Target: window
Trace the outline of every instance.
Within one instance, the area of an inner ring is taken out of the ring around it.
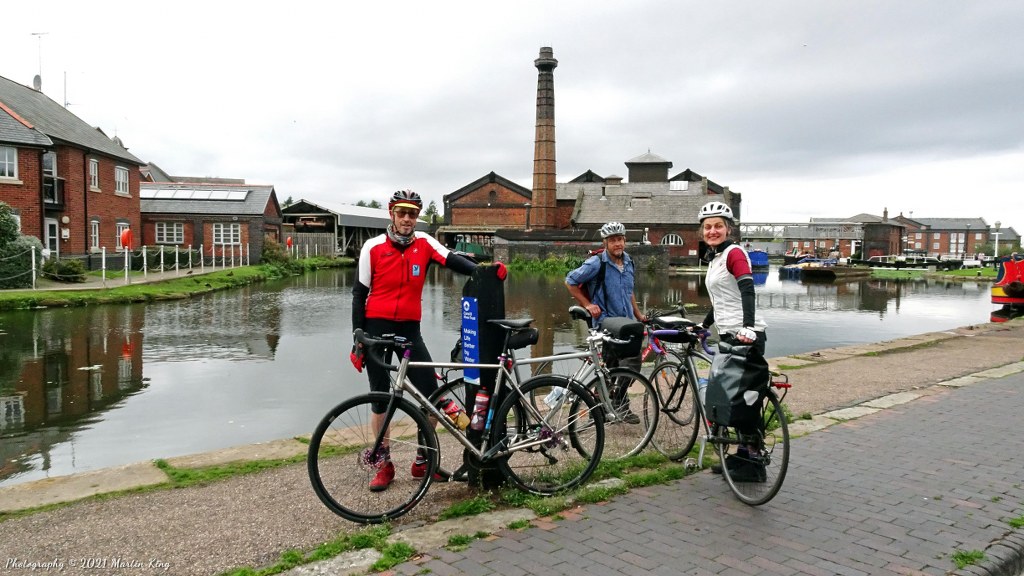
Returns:
[[[938,242],[934,242],[932,245],[932,250],[937,251],[940,249],[940,246]]]
[[[669,233],[664,236],[661,241],[661,245],[668,245],[681,246],[683,245],[683,241],[682,237],[677,234],[673,233]]]
[[[918,232],[916,233],[915,234],[915,239],[920,240],[923,238],[923,234],[919,232]]]
[[[0,149],[0,178],[18,179],[18,161],[17,148],[3,145]]]
[[[183,233],[183,223],[177,222],[157,222],[155,225],[155,241],[159,244],[182,244],[184,236]]]
[[[53,177],[57,177],[56,160],[56,152],[46,152],[43,156],[43,168],[44,176]]]
[[[98,191],[99,189],[99,161],[96,159],[90,159],[89,163],[89,167],[90,189]]]
[[[933,239],[935,240],[939,240],[941,237],[941,233],[937,232],[933,233]]]
[[[217,223],[213,223],[213,243],[216,245],[232,244],[241,245],[241,240],[240,225],[236,223],[227,224]]]
[[[128,223],[117,223],[116,228],[116,249],[120,250],[124,248],[121,242],[122,233],[131,227]]]
[[[100,246],[100,221],[95,219],[90,222],[90,244],[91,248],[99,250]]]
[[[128,195],[130,194],[129,186],[129,174],[128,169],[121,167],[115,167],[115,194]]]
[[[978,232],[975,236],[975,240],[980,241],[982,240],[982,233]]]

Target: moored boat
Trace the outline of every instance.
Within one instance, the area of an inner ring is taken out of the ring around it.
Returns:
[[[1005,322],[1011,319],[1024,316],[1024,257],[1015,253],[1008,257],[997,260],[998,268],[996,281],[991,290],[993,304],[1001,305],[1001,308],[991,313],[990,322]]]
[[[800,280],[819,281],[825,281],[830,282],[838,280],[865,278],[870,276],[872,272],[870,268],[853,266],[837,266],[807,266],[802,268],[800,274]]]

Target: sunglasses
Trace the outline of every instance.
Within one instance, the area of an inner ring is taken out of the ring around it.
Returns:
[[[417,218],[419,214],[419,211],[411,209],[405,208],[396,208],[393,212],[397,217],[402,218]]]

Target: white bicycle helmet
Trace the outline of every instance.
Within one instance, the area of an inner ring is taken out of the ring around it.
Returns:
[[[600,228],[600,234],[603,239],[613,236],[620,235],[625,236],[626,232],[625,226],[621,223],[612,221],[607,223]]]
[[[716,201],[712,201],[701,207],[698,218],[701,223],[706,219],[712,217],[720,217],[732,222],[734,218],[732,210],[727,204]]]

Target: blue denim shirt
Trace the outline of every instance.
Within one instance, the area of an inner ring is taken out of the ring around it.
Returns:
[[[573,286],[586,285],[592,303],[598,305],[601,309],[601,315],[597,320],[598,325],[606,317],[624,317],[635,320],[632,303],[635,281],[635,267],[627,252],[623,254],[623,267],[622,272],[610,259],[606,251],[589,258],[578,268],[568,273],[566,277],[566,283]],[[594,288],[596,277],[600,269],[601,260],[606,261],[604,284],[594,295]]]

